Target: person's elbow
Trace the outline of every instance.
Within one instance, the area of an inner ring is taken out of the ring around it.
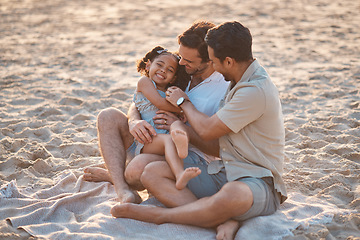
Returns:
[[[200,126],[199,127],[197,132],[201,139],[205,141],[209,141],[217,139],[225,135],[231,131],[223,122],[218,119],[216,115],[209,119],[202,121]]]
[[[205,126],[207,125],[203,125],[199,131],[198,130],[198,134],[202,140],[207,141],[213,140],[214,138],[211,133],[211,128],[207,127]]]

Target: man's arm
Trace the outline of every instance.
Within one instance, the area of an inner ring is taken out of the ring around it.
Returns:
[[[216,114],[210,117],[205,114],[198,111],[195,107],[190,101],[186,94],[177,87],[170,87],[167,92],[167,100],[175,106],[177,101],[180,97],[183,97],[187,100],[182,103],[180,107],[183,111],[187,117],[188,121],[194,130],[200,137],[202,139],[208,141],[217,139],[232,131],[220,120]]]
[[[151,143],[152,141],[152,136],[156,136],[156,132],[154,128],[146,121],[141,119],[141,116],[134,103],[133,102],[129,108],[128,113],[127,115],[128,119],[129,130],[130,132],[138,142],[145,144],[146,143]]]
[[[179,129],[186,132],[190,143],[197,147],[198,149],[207,154],[217,157],[219,157],[219,141],[220,140],[216,139],[209,141],[205,141],[196,133],[192,127],[187,125],[181,121],[179,120],[174,122],[171,126],[171,130],[175,130]]]
[[[187,99],[181,106],[182,109],[187,117],[190,124],[194,130],[200,137],[202,139],[208,141],[217,139],[231,132],[231,130],[220,120],[216,114],[210,117],[205,114],[198,111],[192,103]]]

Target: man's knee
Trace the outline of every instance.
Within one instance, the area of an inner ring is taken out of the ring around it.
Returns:
[[[141,175],[140,179],[141,183],[145,186],[149,184],[150,181],[151,183],[153,173],[155,172],[156,164],[157,163],[149,163],[149,164],[145,166],[143,173]]]
[[[103,110],[98,114],[97,119],[97,125],[100,127],[107,125],[107,124],[110,120],[114,114],[114,109],[112,108],[108,108]]]
[[[138,161],[134,161],[134,158],[126,168],[124,172],[124,176],[127,183],[134,189],[139,191],[144,189],[144,187],[142,184],[140,179],[146,165],[144,165],[144,163]]]
[[[235,214],[235,216],[245,213],[247,210],[251,208],[253,200],[253,195],[251,189],[244,183],[236,181],[232,181],[234,182],[229,182],[224,185],[217,194],[214,195],[213,202],[214,206],[218,206],[221,209],[225,210],[229,210],[229,213]]]
[[[120,120],[127,117],[120,111],[116,109],[111,107],[112,108],[107,108],[101,111],[98,115],[97,120],[98,126],[105,126],[109,124],[114,123],[119,120],[122,121]]]
[[[157,162],[152,162],[145,166],[143,173],[141,175],[140,180],[143,185],[147,188],[150,186],[152,186],[152,183],[157,180],[161,173],[161,169],[164,163],[159,161]]]

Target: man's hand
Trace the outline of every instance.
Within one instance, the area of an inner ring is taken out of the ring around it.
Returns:
[[[156,136],[156,132],[154,128],[146,121],[144,120],[131,120],[133,121],[129,121],[129,131],[138,142],[144,144],[153,142],[152,141],[152,137],[155,136]]]
[[[177,120],[179,120],[179,118],[173,113],[167,111],[161,110],[160,110],[156,112],[157,114],[153,119],[157,129],[165,129],[169,131],[170,129],[171,124]]]
[[[179,88],[174,86],[170,87],[169,87],[166,92],[166,100],[168,101],[175,106],[177,106],[177,101],[180,97],[184,97],[185,99],[189,100],[188,96]]]

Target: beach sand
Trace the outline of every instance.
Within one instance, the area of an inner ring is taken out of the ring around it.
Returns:
[[[52,186],[56,176],[69,169],[76,170],[102,161],[99,153],[96,126],[96,117],[101,110],[108,107],[114,107],[126,112],[130,104],[135,85],[139,76],[135,68],[135,61],[156,45],[161,45],[171,50],[177,50],[176,36],[197,19],[209,20],[217,24],[227,21],[238,20],[252,31],[254,55],[267,70],[279,89],[282,102],[286,132],[286,155],[283,175],[289,193],[298,192],[307,196],[313,196],[336,205],[340,209],[353,210],[352,214],[336,214],[330,224],[315,224],[306,229],[297,229],[289,239],[360,239],[360,105],[360,30],[360,2],[349,0],[301,0],[218,1],[202,0],[194,1],[184,0],[179,3],[175,1],[83,0],[76,1],[56,0],[1,0],[0,8],[0,186],[16,179],[19,187],[30,189],[34,191]],[[30,236],[23,230],[15,229],[3,219],[0,223],[0,239],[26,239]],[[141,195],[146,198],[146,191]]]

